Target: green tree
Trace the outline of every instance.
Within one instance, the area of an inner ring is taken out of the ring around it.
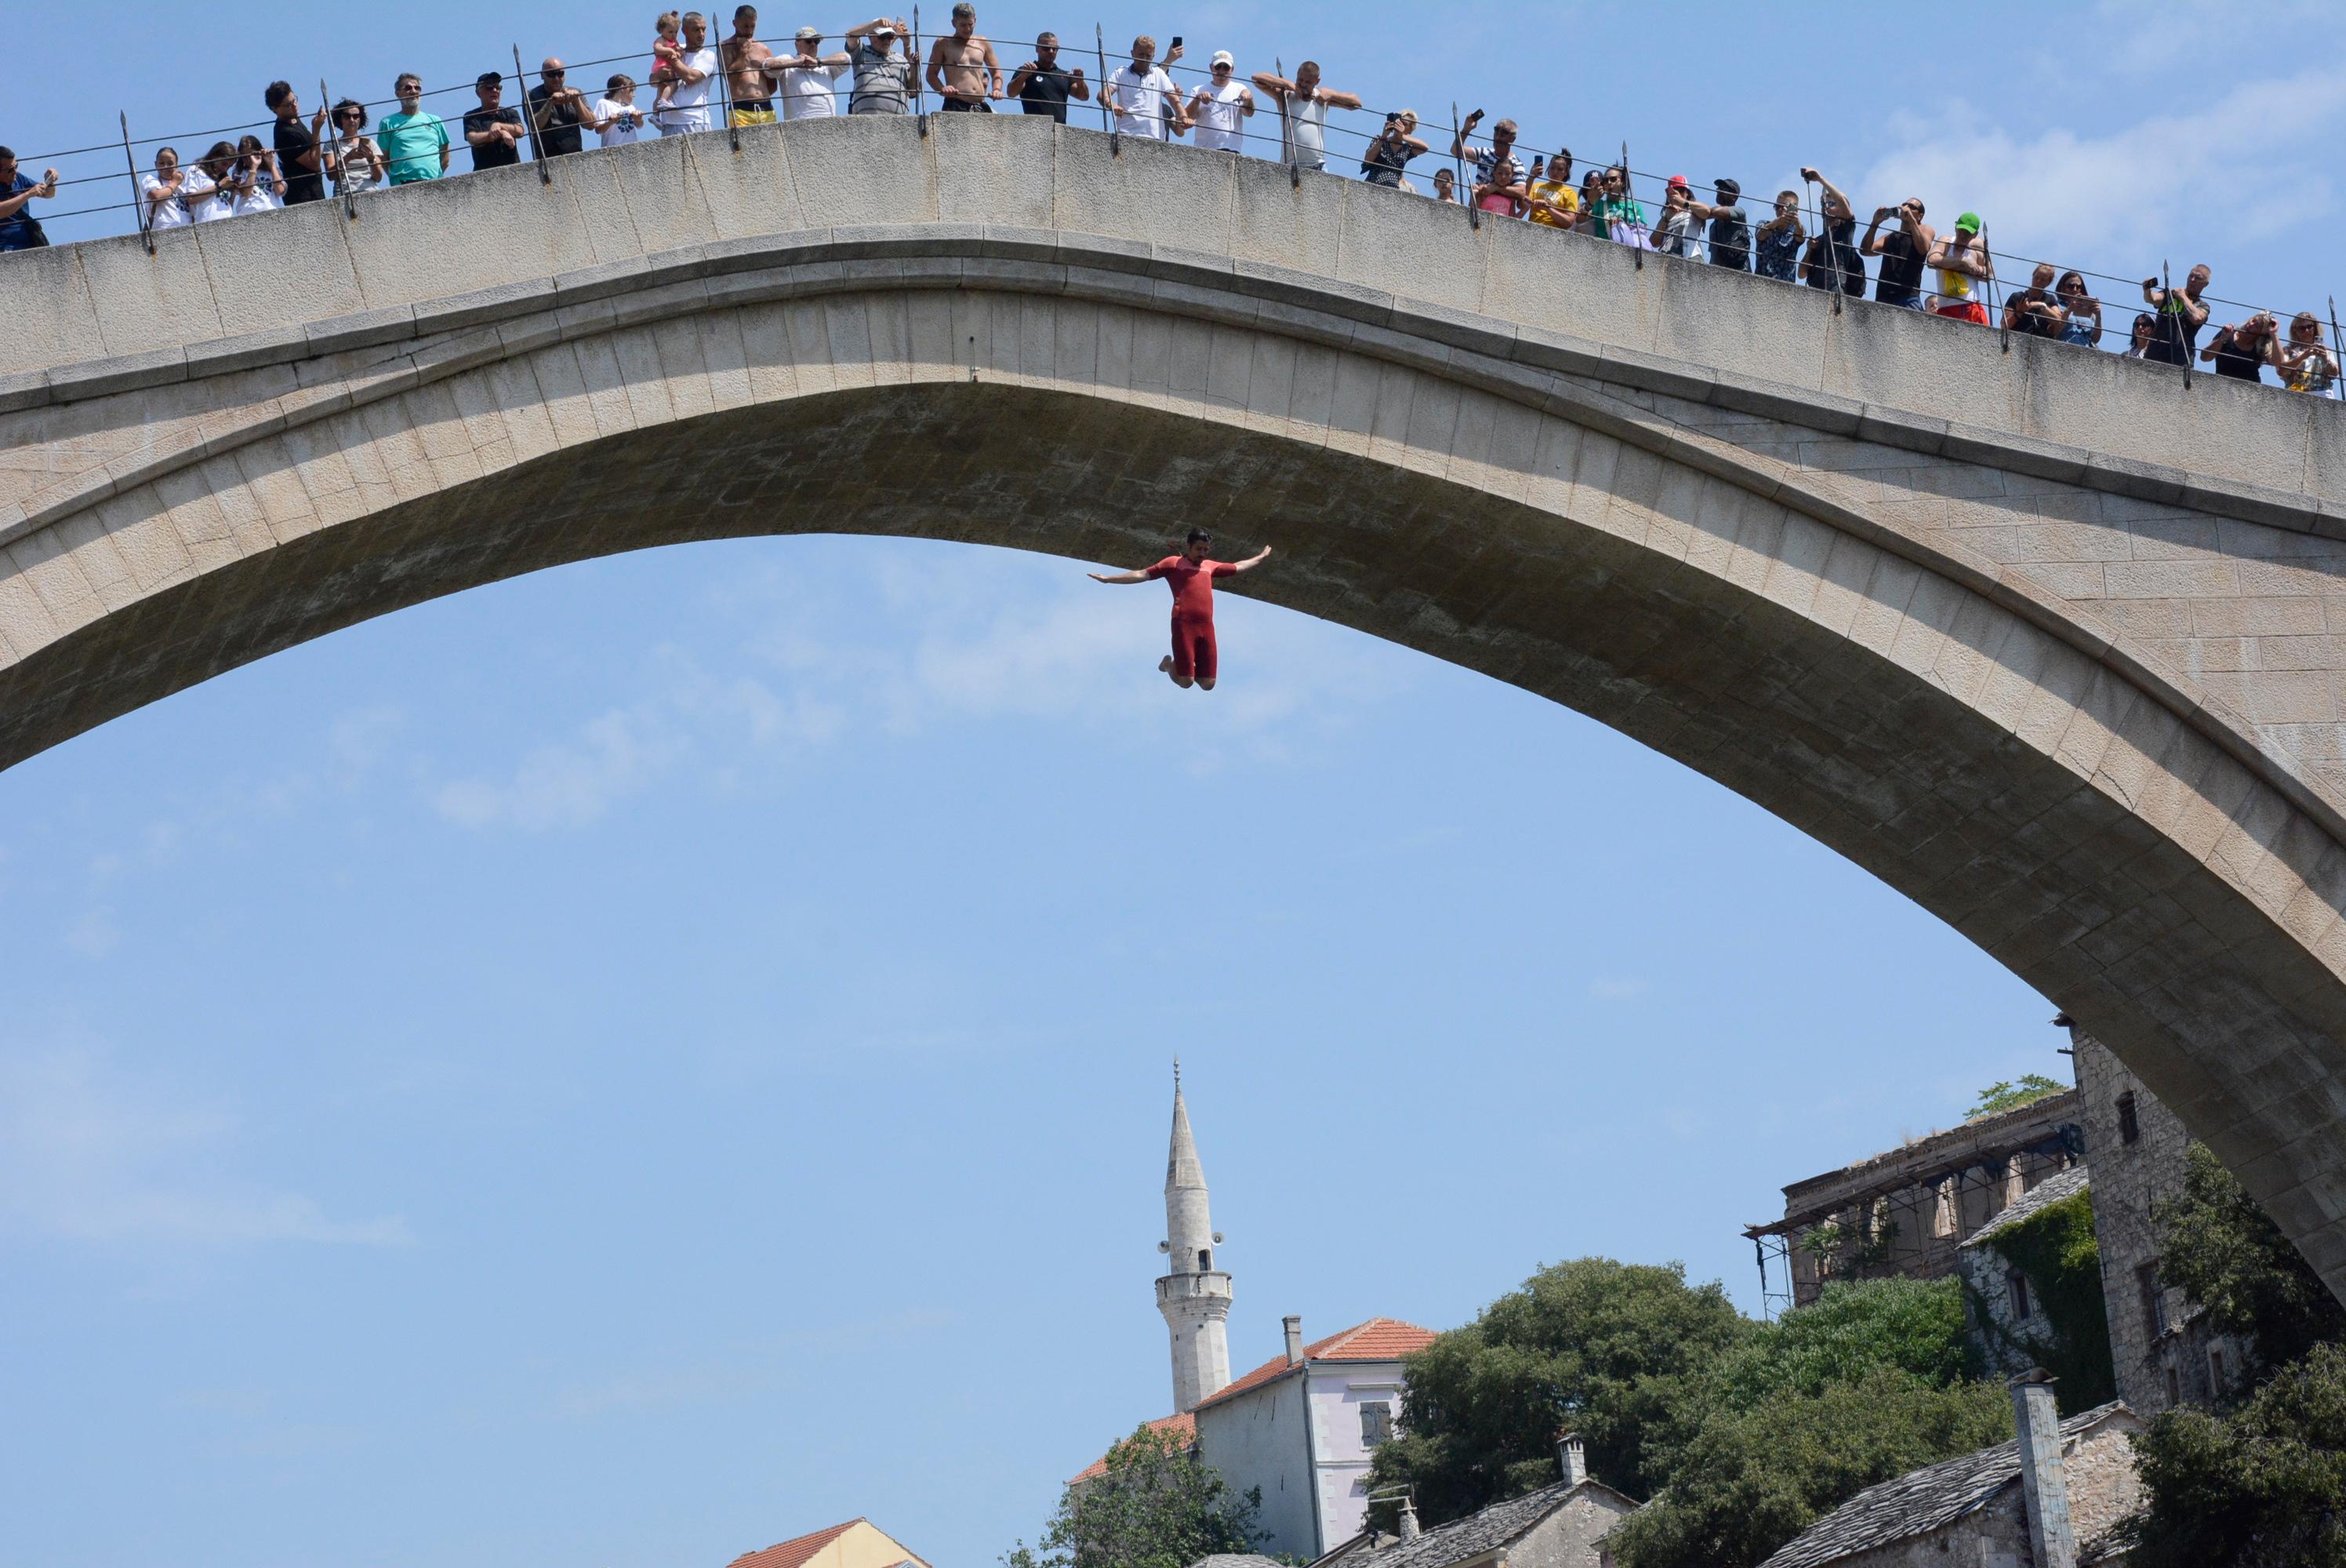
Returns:
[[[1402,1431],[1375,1451],[1372,1486],[1409,1485],[1424,1523],[1438,1523],[1557,1479],[1556,1436],[1566,1426],[1583,1433],[1593,1474],[1637,1496],[1647,1495],[1661,1480],[1649,1467],[1647,1443],[1670,1424],[1692,1375],[1740,1344],[1750,1329],[1716,1282],[1691,1288],[1681,1265],[1637,1266],[1594,1257],[1540,1268],[1523,1287],[1490,1305],[1468,1326],[1443,1334],[1410,1359]]]
[[[1678,1454],[1675,1476],[1665,1492],[1615,1529],[1606,1542],[1622,1568],[1712,1568],[1755,1563],[1862,1488],[2011,1437],[2012,1416],[2007,1394],[1992,1384],[1955,1380],[1941,1385],[1894,1366],[1881,1364],[1850,1380],[1825,1382],[1811,1393],[1789,1381],[1748,1406],[1717,1406]]]
[[[2183,1190],[2154,1211],[2163,1236],[2160,1274],[2206,1308],[2210,1328],[2251,1340],[2258,1360],[2268,1369],[2300,1359],[2319,1342],[2346,1339],[2346,1310],[2243,1186],[2204,1145],[2195,1141],[2189,1148]]]
[[[2279,1370],[2237,1411],[2223,1417],[2184,1407],[2159,1416],[2133,1443],[2151,1505],[2136,1522],[2138,1541],[2130,1562],[2137,1568],[2340,1568],[2346,1563],[2346,1347],[2316,1346],[2302,1359]]]
[[[1975,1104],[1966,1115],[1967,1121],[2010,1110],[2063,1092],[2067,1087],[2046,1076],[2033,1073],[2023,1075],[2018,1081],[2000,1081],[1981,1091]]]
[[[1036,1548],[1019,1543],[1000,1559],[1006,1568],[1182,1568],[1210,1553],[1249,1553],[1261,1537],[1254,1523],[1260,1506],[1260,1488],[1232,1495],[1218,1472],[1198,1462],[1183,1436],[1142,1427],[1109,1450],[1105,1474],[1080,1487],[1067,1487]]]

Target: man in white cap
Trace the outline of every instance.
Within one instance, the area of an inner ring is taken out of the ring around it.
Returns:
[[[1255,115],[1256,106],[1250,87],[1235,78],[1233,56],[1225,49],[1211,56],[1210,82],[1198,88],[1190,100],[1188,114],[1195,129],[1195,144],[1203,148],[1243,152],[1242,119]]]
[[[913,66],[908,56],[896,49],[897,39],[908,30],[902,17],[892,20],[880,17],[848,30],[845,37],[853,73],[849,115],[906,115],[910,113]]]
[[[794,54],[770,56],[763,64],[764,70],[777,81],[776,95],[780,99],[783,120],[790,121],[836,116],[836,84],[853,64],[847,53],[820,54],[823,36],[819,28],[806,25],[796,30]]]

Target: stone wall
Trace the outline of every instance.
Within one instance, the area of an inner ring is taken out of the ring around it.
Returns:
[[[1627,1509],[1626,1502],[1617,1502],[1606,1492],[1590,1489],[1578,1492],[1505,1552],[1506,1568],[1597,1568],[1605,1558],[1597,1543],[1619,1522]]]
[[[2118,1395],[2146,1417],[2182,1403],[2208,1405],[2217,1400],[2218,1374],[2229,1379],[2241,1369],[2241,1348],[2228,1337],[2212,1335],[2182,1290],[2157,1278],[2161,1240],[2154,1217],[2156,1206],[2181,1193],[2189,1131],[2107,1048],[2081,1029],[2071,1032],[2096,1205],[2096,1226]]]

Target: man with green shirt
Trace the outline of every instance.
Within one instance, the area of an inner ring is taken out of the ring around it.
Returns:
[[[400,76],[393,87],[400,109],[379,119],[375,138],[388,167],[388,181],[395,185],[440,178],[448,168],[451,153],[450,139],[443,120],[421,107],[421,78],[412,73]]]

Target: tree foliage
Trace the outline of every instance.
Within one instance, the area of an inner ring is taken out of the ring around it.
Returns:
[[[1464,1327],[1444,1334],[1411,1359],[1402,1431],[1375,1451],[1372,1486],[1410,1485],[1421,1517],[1429,1526],[1556,1480],[1559,1472],[1555,1437],[1566,1427],[1583,1434],[1592,1474],[1634,1495],[1646,1496],[1659,1481],[1647,1458],[1649,1434],[1671,1418],[1676,1388],[1741,1342],[1750,1329],[1717,1283],[1689,1287],[1682,1265],[1637,1266],[1593,1257],[1544,1268]]]
[[[2326,1344],[2274,1374],[2239,1410],[2224,1417],[2185,1407],[2161,1415],[2133,1442],[2151,1506],[2137,1522],[2134,1568],[2346,1568],[2346,1348]]]
[[[1210,1553],[1249,1553],[1261,1537],[1254,1523],[1260,1506],[1260,1488],[1232,1495],[1220,1475],[1191,1456],[1186,1437],[1144,1426],[1109,1450],[1104,1475],[1066,1491],[1036,1548],[1021,1542],[1000,1559],[1006,1568],[1182,1568]]]
[[[1974,1120],[2019,1107],[2063,1092],[2066,1086],[2045,1075],[2031,1073],[2014,1081],[2000,1081],[1981,1090],[1976,1102],[1966,1115],[1966,1120]]]
[[[2164,1235],[2159,1268],[2165,1281],[2179,1286],[2206,1310],[2211,1329],[2250,1340],[2259,1361],[2267,1369],[2299,1360],[2319,1342],[2346,1339],[2346,1310],[2243,1186],[2204,1145],[2195,1142],[2188,1148],[2186,1178],[2179,1195],[2157,1207],[2155,1217]]]
[[[1719,1568],[1756,1563],[1860,1490],[1912,1470],[2010,1438],[2013,1420],[2005,1390],[1989,1384],[1957,1380],[1942,1386],[1893,1367],[1877,1366],[1849,1380],[1827,1381],[1811,1392],[1786,1385],[1747,1406],[1724,1404],[1714,1410],[1681,1451],[1671,1485],[1647,1507],[1630,1516],[1607,1537],[1607,1546],[1623,1568]]]

